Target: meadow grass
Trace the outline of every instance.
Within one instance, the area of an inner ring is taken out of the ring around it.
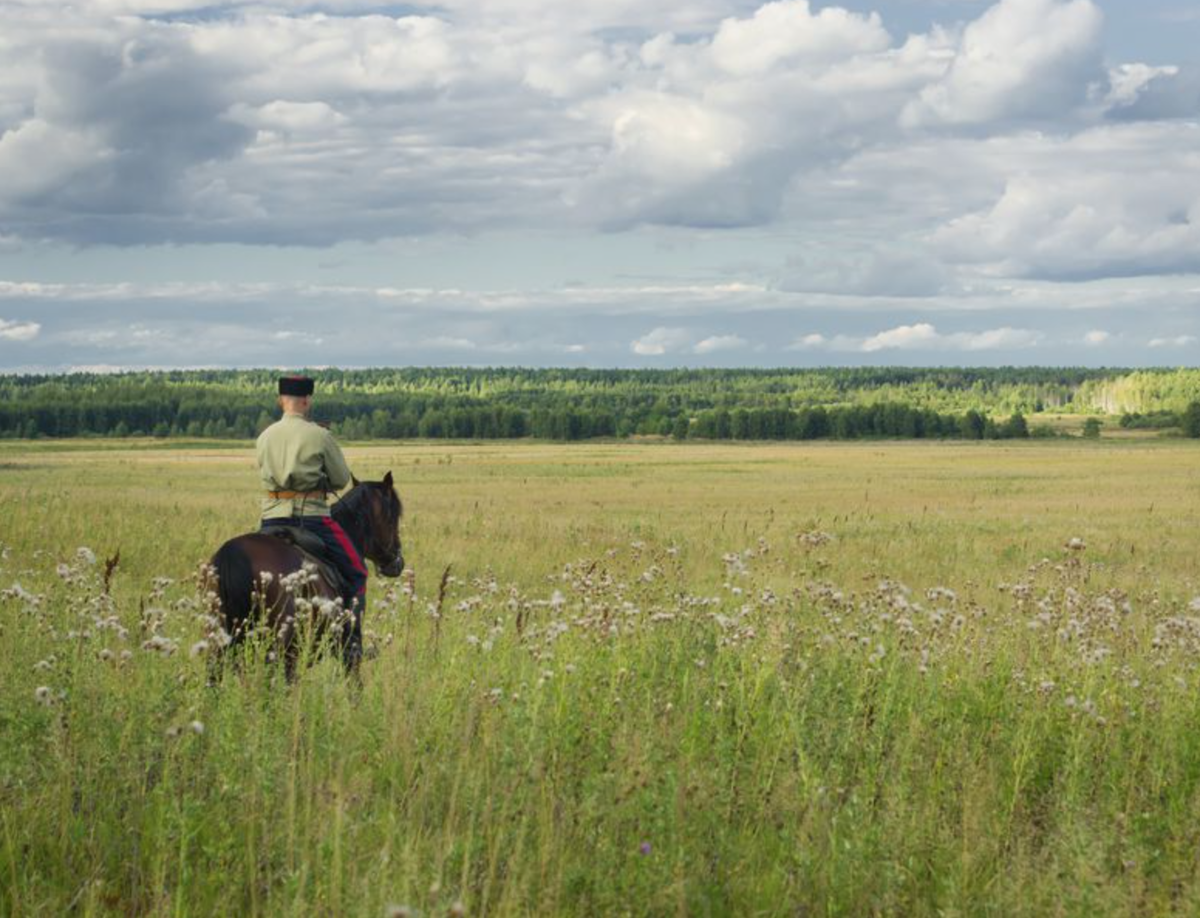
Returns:
[[[359,478],[394,471],[408,511],[402,534],[411,577],[371,581],[368,644],[378,649],[358,689],[329,658],[315,659],[289,687],[259,646],[215,688],[207,684],[206,608],[190,577],[221,541],[255,525],[258,490],[251,452],[241,445],[2,443],[0,451],[0,912],[11,914],[293,915],[482,914],[1152,915],[1200,912],[1200,604],[1196,604],[1200,453],[1188,442],[1101,440],[992,444],[376,444],[347,450]],[[120,563],[106,593],[103,562],[120,550]]]

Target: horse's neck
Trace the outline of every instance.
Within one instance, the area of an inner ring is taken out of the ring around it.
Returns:
[[[357,514],[343,501],[338,503],[333,509],[331,514],[334,520],[346,533],[360,557],[365,557],[364,552],[366,545],[366,533],[365,528],[361,523]]]

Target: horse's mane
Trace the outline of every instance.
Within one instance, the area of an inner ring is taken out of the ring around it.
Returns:
[[[365,511],[365,504],[370,489],[375,488],[383,491],[383,482],[359,482],[356,486],[336,500],[330,513],[336,518],[340,517],[348,517],[356,520],[360,519]],[[403,506],[398,495],[392,487],[386,495],[393,504],[398,520],[403,514]],[[343,521],[339,519],[339,523],[344,525]]]

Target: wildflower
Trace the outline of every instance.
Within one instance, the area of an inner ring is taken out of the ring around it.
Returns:
[[[205,640],[200,640],[193,644],[189,652],[190,657],[194,658],[207,652],[209,648],[209,643]]]
[[[44,659],[33,665],[34,671],[43,672],[53,669],[53,661],[49,659]]]
[[[165,730],[165,736],[169,739],[173,739],[177,737],[180,733],[180,729],[178,726],[172,725]]]
[[[1086,543],[1082,538],[1076,537],[1071,537],[1064,546],[1071,551],[1083,551],[1086,547]]]
[[[195,735],[203,735],[205,727],[203,723],[198,720],[194,720],[189,723],[189,728]]]
[[[460,901],[455,901],[450,907],[448,914],[452,918],[463,918],[466,914],[466,906]]]
[[[170,656],[177,650],[177,644],[173,641],[161,635],[154,635],[142,644],[142,649],[148,651],[157,652],[165,656]]]
[[[114,658],[114,654],[109,648],[103,648],[98,653],[98,659],[104,662],[110,661]]]
[[[52,691],[49,687],[44,685],[35,688],[35,698],[39,704],[49,707],[54,704],[54,699]]]
[[[86,546],[82,546],[77,549],[76,555],[78,559],[89,565],[92,565],[96,564],[96,556],[92,550]]]
[[[647,856],[651,853],[652,849],[651,843],[647,841],[643,841],[639,847],[639,851],[643,856]]]

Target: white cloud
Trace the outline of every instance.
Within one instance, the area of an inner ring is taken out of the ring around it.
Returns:
[[[634,353],[640,356],[660,356],[683,349],[688,343],[690,336],[685,329],[678,328],[658,327],[631,343],[631,348]]]
[[[974,332],[941,333],[931,323],[916,323],[909,325],[901,325],[863,338],[843,333],[828,337],[818,333],[808,334],[793,341],[785,350],[792,351],[826,350],[836,352],[875,354],[891,351],[934,352],[984,352],[1002,350],[1018,350],[1036,346],[1043,338],[1042,332],[1006,327]]]
[[[233,119],[259,130],[298,133],[321,133],[330,131],[347,122],[347,117],[325,102],[292,102],[279,99],[258,107],[253,107],[240,103],[231,108],[230,115]]]
[[[0,318],[0,340],[27,342],[37,337],[41,329],[41,324],[34,322],[5,320]]]
[[[1011,69],[1031,66],[1039,105],[1058,97],[1045,75],[1084,86],[1075,63],[1090,20],[1088,0],[1005,0],[959,38],[940,29],[895,47],[878,14],[862,15],[828,5],[815,12],[808,0],[778,0],[757,7],[733,0],[640,4],[630,0],[582,0],[573,4],[516,0],[463,0],[418,4],[405,16],[384,2],[329,0],[318,5],[302,1],[189,3],[185,0],[105,0],[92,4],[13,4],[8,0],[5,55],[16,65],[0,81],[0,163],[7,167],[6,197],[19,208],[1,215],[24,235],[111,242],[211,240],[315,244],[525,222],[619,228],[644,223],[709,227],[753,225],[775,220],[792,177],[899,134],[898,114],[944,76],[954,53],[949,106],[958,112],[962,87],[991,93],[971,123],[1026,106],[1028,86],[1009,77]],[[980,47],[998,58],[1016,52],[1016,64],[972,72]],[[135,14],[204,11],[191,21],[149,20]]]
[[[1084,343],[1089,346],[1100,346],[1110,342],[1113,336],[1110,332],[1102,330],[1093,330],[1086,333],[1083,338]]]
[[[713,336],[703,339],[694,346],[693,353],[703,355],[743,349],[748,346],[748,342],[742,337],[735,335],[726,335],[724,336]]]
[[[872,353],[888,350],[912,350],[917,351],[944,350],[974,352],[1007,349],[1022,349],[1034,346],[1042,339],[1041,334],[1035,331],[1005,327],[975,333],[965,332],[942,334],[930,323],[919,323],[913,325],[901,326],[879,333],[862,341],[858,349],[865,353]]]
[[[944,336],[943,341],[952,349],[977,352],[1006,349],[1019,350],[1037,346],[1044,338],[1040,332],[1024,329],[1005,327],[976,333],[956,333]]]
[[[1107,102],[1110,107],[1110,116],[1119,120],[1195,119],[1200,110],[1200,66],[1193,64],[1186,66],[1161,66],[1153,67],[1143,64],[1126,64],[1113,69],[1109,75],[1112,86]]]
[[[1048,144],[1037,140],[1025,152],[1024,172],[1006,179],[1003,191],[990,207],[955,218],[931,235],[930,240],[948,259],[987,266],[994,275],[1072,279],[1191,272],[1200,270],[1200,174],[1188,149],[1200,144],[1200,123],[1142,123],[1092,129],[1064,143]]]
[[[784,64],[805,65],[828,63],[863,53],[881,52],[890,46],[891,41],[877,14],[859,16],[835,6],[825,8],[813,15],[808,0],[780,0],[764,4],[748,19],[726,18],[712,40],[711,51],[714,62],[723,70],[738,76],[757,75]]]
[[[1149,348],[1156,348],[1187,347],[1195,345],[1200,339],[1192,335],[1181,335],[1175,337],[1151,339],[1148,343]]]
[[[0,0],[0,278],[0,301],[9,315],[34,315],[43,326],[38,345],[78,344],[68,324],[136,346],[128,329],[169,316],[181,343],[206,341],[213,361],[256,352],[235,343],[256,320],[237,316],[207,337],[181,310],[227,303],[277,310],[284,301],[384,312],[398,329],[375,355],[420,347],[449,359],[518,352],[583,358],[565,342],[587,340],[586,361],[670,355],[682,363],[733,346],[727,327],[779,354],[798,328],[826,329],[791,342],[792,349],[859,360],[965,352],[1000,355],[1047,340],[1084,360],[1147,340],[1137,316],[1170,311],[1158,349],[1194,336],[1200,251],[1200,66],[1123,62],[1102,45],[1100,0],[999,0],[979,15],[980,3],[921,2],[935,16],[976,20],[904,37],[898,5],[857,1],[854,13],[825,0],[422,0],[402,5],[380,0]],[[220,277],[262,277],[262,283],[206,281],[175,243],[234,243],[277,247]],[[378,249],[424,249],[437,269],[413,259],[385,273],[377,256],[335,271],[296,247],[385,240]],[[302,345],[355,358],[363,345],[318,322]],[[94,246],[129,254],[129,283],[87,283],[89,264],[102,279],[121,275]],[[514,251],[509,239],[534,232],[554,235],[556,256]],[[944,332],[952,312],[975,312],[977,332]],[[1104,348],[1090,352],[1080,333],[1097,325],[1112,333]],[[1044,337],[1025,328],[1015,312],[1037,313]],[[1081,326],[1067,309],[1102,312]],[[103,362],[80,351],[69,362]]]
[[[1072,118],[1097,77],[1099,13],[1091,0],[1003,0],[960,32],[937,28],[896,45],[880,16],[802,1],[670,0],[659,5],[623,0],[450,0],[397,7],[381,0],[100,0],[87,4],[5,1],[0,4],[7,66],[0,77],[0,219],[25,238],[59,238],[74,242],[221,241],[316,244],[528,224],[622,229],[646,223],[707,228],[766,224],[778,219],[794,181],[883,145],[923,143],[899,124],[969,125],[973,134],[1003,132],[1012,117]],[[905,276],[885,259],[859,273],[865,286],[893,283],[917,296],[939,291],[944,277],[937,264],[913,265]],[[1128,108],[1175,74],[1160,68],[1113,67],[1109,104]],[[203,13],[187,20],[142,19],[140,14]]]
[[[926,322],[913,325],[903,326],[879,333],[865,340],[861,346],[861,350],[868,353],[890,349],[926,349],[936,345],[942,340],[934,326]]]
[[[828,345],[829,341],[824,335],[817,333],[811,333],[795,339],[792,343],[787,346],[786,350],[791,351],[799,351],[823,348]]]
[[[1179,68],[1175,66],[1152,66],[1141,63],[1119,65],[1109,70],[1109,92],[1105,101],[1108,106],[1119,109],[1131,106],[1137,102],[1155,82],[1161,78],[1173,78],[1179,74]]]
[[[495,364],[622,366],[700,364],[722,359],[772,367],[791,354],[800,362],[937,364],[946,362],[1086,364],[1102,354],[1133,366],[1157,356],[1177,360],[1190,354],[1200,330],[1200,290],[1194,277],[1078,283],[995,283],[985,291],[928,299],[915,320],[912,299],[784,293],[755,287],[649,284],[624,287],[519,289],[393,288],[301,284],[0,284],[0,315],[41,324],[35,348],[46,365],[274,365],[286,356],[293,363],[359,366],[417,362],[430,365]],[[1171,337],[1148,349],[1147,319],[1158,313]],[[1110,330],[1113,344],[1097,351],[1083,344],[1087,328]],[[738,337],[748,342],[738,350],[709,350]],[[273,337],[282,329],[300,330],[283,338]]]
[[[904,113],[904,121],[912,126],[928,123],[975,125],[1011,118],[1057,118],[1086,102],[1089,86],[1103,75],[1100,39],[1104,15],[1091,0],[1001,0],[976,21],[967,26],[944,79],[925,88]]]

